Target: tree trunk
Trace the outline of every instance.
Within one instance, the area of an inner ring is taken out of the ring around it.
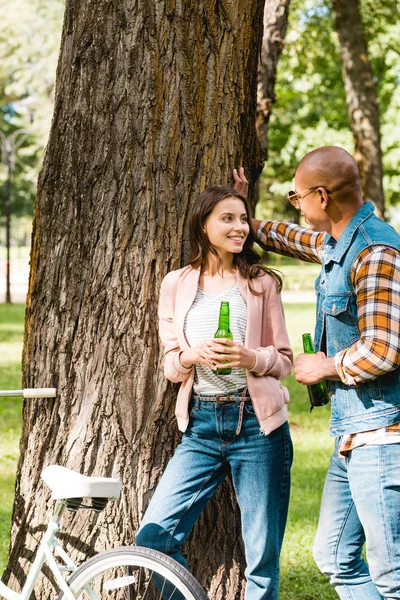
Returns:
[[[275,92],[274,92],[278,62],[284,46],[284,41],[288,23],[290,0],[270,0],[265,3],[264,14],[264,30],[261,54],[259,63],[258,84],[257,109],[257,131],[263,153],[264,160],[268,159],[268,127],[273,103],[275,102]]]
[[[371,66],[368,57],[368,51],[358,4],[358,0],[332,0],[335,21],[341,47],[342,67],[350,121],[355,144],[355,158],[359,167],[364,198],[371,201],[375,204],[378,215],[383,219],[385,210],[384,202],[382,157],[380,137],[380,128],[378,102]]]
[[[187,216],[194,199],[207,185],[232,182],[231,169],[243,164],[253,184],[263,166],[255,129],[257,66],[262,36],[263,0],[230,1],[188,0],[161,2],[67,0],[57,77],[55,110],[46,156],[39,180],[34,222],[23,362],[24,387],[56,386],[57,399],[24,402],[23,426],[11,536],[11,555],[5,578],[20,586],[53,505],[39,474],[49,464],[60,464],[89,475],[120,476],[123,482],[122,500],[110,504],[100,516],[82,511],[66,518],[65,545],[76,560],[110,547],[134,543],[137,527],[161,474],[180,437],[174,418],[175,387],[163,377],[157,327],[157,305],[160,282],[169,270],[179,268],[187,259]],[[215,599],[243,598],[243,557],[239,515],[230,482],[226,482],[199,522],[186,549],[194,573]],[[36,590],[36,598],[49,599],[52,584],[45,575]]]

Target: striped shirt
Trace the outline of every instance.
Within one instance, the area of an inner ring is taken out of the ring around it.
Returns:
[[[340,379],[347,385],[354,385],[375,378],[399,367],[400,363],[400,253],[395,249],[380,245],[367,248],[360,253],[352,267],[351,280],[356,296],[360,339],[351,346],[335,355],[335,364]],[[325,232],[317,232],[291,224],[264,221],[260,226],[258,233],[258,240],[264,249],[288,256],[298,258],[304,261],[321,263],[324,249]],[[363,443],[357,443],[356,434],[342,436],[342,444],[351,446],[348,450],[365,443],[372,443],[376,432],[363,432],[363,436],[357,439]],[[385,435],[400,435],[400,428],[397,424],[380,430],[385,430]]]
[[[230,327],[235,342],[244,344],[247,321],[247,305],[239,290],[238,284],[234,284],[232,288],[217,295],[205,293],[199,287],[193,303],[186,316],[184,326],[184,331],[188,342],[191,347],[198,345],[203,339],[213,339],[218,326],[220,306],[222,301],[228,301],[230,306]],[[246,370],[239,368],[234,368],[230,375],[218,375],[205,365],[198,363],[195,368],[194,392],[206,394],[215,393],[215,394],[224,393],[231,394],[247,385]]]

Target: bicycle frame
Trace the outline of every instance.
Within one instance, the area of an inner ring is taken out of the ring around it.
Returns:
[[[0,597],[10,600],[29,600],[44,563],[47,562],[58,584],[60,589],[64,594],[65,600],[76,600],[75,596],[71,591],[67,583],[62,574],[63,572],[72,573],[78,568],[62,547],[57,538],[57,533],[62,530],[61,519],[67,503],[63,500],[58,500],[56,504],[55,510],[50,520],[46,531],[40,543],[34,560],[31,566],[21,593],[17,593],[0,581]],[[56,396],[57,389],[53,388],[26,388],[22,390],[0,390],[0,397],[48,398],[52,398]],[[89,586],[85,586],[85,591],[90,600],[101,600]],[[65,564],[58,564],[54,555],[58,555]]]
[[[64,550],[56,538],[58,532],[62,529],[61,518],[66,506],[64,502],[59,500],[56,505],[54,514],[51,518],[46,531],[41,541],[34,561],[31,567],[21,593],[18,593],[12,590],[0,581],[0,595],[7,600],[29,600],[35,584],[44,563],[47,562],[60,588],[64,593],[66,600],[76,600],[69,588],[61,572],[67,572],[71,573],[78,568],[68,555]],[[60,566],[55,559],[54,554],[58,555],[65,564]],[[97,600],[97,596],[93,595],[93,599]]]

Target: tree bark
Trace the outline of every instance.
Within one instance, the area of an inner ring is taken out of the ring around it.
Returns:
[[[272,106],[276,99],[274,90],[275,86],[278,62],[284,46],[284,42],[288,23],[290,0],[270,0],[265,3],[264,14],[264,30],[261,54],[259,63],[258,82],[257,109],[257,130],[263,154],[264,161],[268,159],[268,129]]]
[[[355,144],[355,158],[359,167],[364,198],[375,203],[377,214],[384,219],[385,207],[383,185],[383,176],[379,113],[377,97],[371,66],[368,56],[367,42],[364,35],[362,21],[359,9],[358,0],[332,0],[335,21],[340,43],[342,62],[342,69],[348,107],[349,117]]]
[[[187,261],[187,216],[195,197],[208,185],[232,182],[231,168],[243,164],[253,184],[263,167],[255,127],[257,68],[262,36],[263,0],[173,0],[156,2],[67,0],[56,86],[55,110],[45,159],[39,180],[35,211],[23,360],[23,386],[28,387],[56,386],[57,399],[24,402],[23,426],[11,536],[11,555],[5,578],[21,586],[53,504],[39,474],[48,464],[60,464],[89,475],[120,476],[123,482],[122,500],[110,504],[100,516],[82,511],[66,518],[64,542],[72,557],[78,561],[105,548],[134,543],[137,527],[161,474],[180,437],[173,414],[176,388],[163,377],[157,327],[158,292],[163,276]],[[197,524],[186,550],[193,572],[216,600],[243,598],[244,583],[239,514],[230,482],[226,482]],[[36,590],[36,597],[47,600],[54,592],[47,571]]]

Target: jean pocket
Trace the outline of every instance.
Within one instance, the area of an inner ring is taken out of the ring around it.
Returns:
[[[196,411],[196,404],[194,400],[193,399],[189,401],[188,410],[189,418],[192,418]]]
[[[255,411],[253,406],[251,402],[245,402],[244,406],[245,408],[245,412],[250,415],[256,417]]]

